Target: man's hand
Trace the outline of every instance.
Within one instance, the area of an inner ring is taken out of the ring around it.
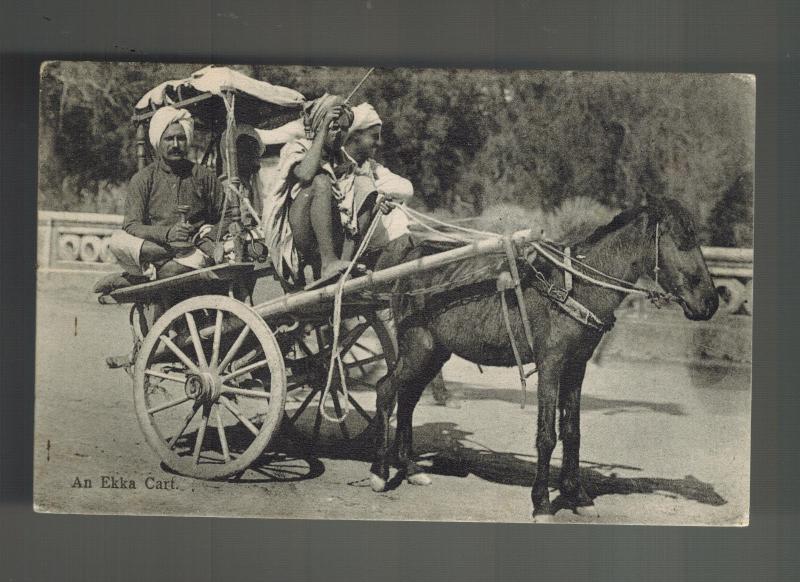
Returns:
[[[187,242],[193,233],[193,228],[190,224],[178,222],[167,231],[167,243],[176,242]]]
[[[342,114],[344,110],[343,105],[338,105],[331,108],[327,113],[323,121],[322,129],[326,131],[331,128],[330,127],[333,122],[337,121]]]
[[[380,198],[379,209],[384,215],[389,214],[394,209],[396,205],[389,196],[383,193],[379,193]]]

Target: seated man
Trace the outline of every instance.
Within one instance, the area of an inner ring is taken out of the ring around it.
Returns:
[[[413,187],[410,181],[393,173],[374,159],[377,149],[381,142],[382,121],[373,107],[366,102],[353,108],[354,119],[346,140],[346,151],[357,164],[354,192],[356,212],[359,216],[361,233],[367,227],[372,214],[374,199],[369,198],[374,193],[380,193],[387,199],[399,202],[405,202],[413,196]],[[396,208],[381,217],[381,222],[370,241],[370,248],[380,248],[390,241],[400,237],[408,232],[408,217],[400,210]]]
[[[124,270],[123,274],[109,276],[98,282],[94,291],[104,293],[120,287],[166,277],[208,266],[211,262],[217,225],[221,221],[225,194],[221,184],[211,169],[191,162],[187,157],[193,133],[193,121],[188,111],[165,106],[154,114],[150,121],[149,139],[156,153],[156,160],[135,174],[130,181],[122,230],[115,232],[110,238],[109,249]],[[202,225],[205,236],[195,236]]]
[[[352,188],[356,165],[342,147],[352,120],[352,112],[339,96],[326,94],[307,104],[304,113],[306,137],[287,143],[282,149],[274,186],[267,198],[263,222],[269,253],[276,271],[286,281],[296,285],[305,283],[303,268],[308,265],[312,267],[315,278],[328,279],[344,271],[349,264],[341,255],[345,235],[355,236],[358,229],[352,206]]]
[[[396,202],[407,202],[413,195],[413,187],[410,181],[395,174],[373,159],[381,142],[382,121],[373,107],[366,102],[353,108],[354,119],[346,141],[347,152],[355,161],[358,166],[355,185],[356,206],[359,210],[360,221],[367,222],[371,217],[370,194],[377,192]],[[394,208],[387,214],[381,216],[381,224],[371,238],[369,248],[376,249],[383,247],[389,242],[408,233],[408,216],[398,208]],[[445,385],[441,371],[429,384],[435,401],[439,405],[459,408],[460,404],[452,398]],[[360,228],[363,232],[363,222]]]
[[[247,196],[250,206],[257,214],[259,221],[261,217],[262,201],[259,179],[259,172],[261,168],[260,159],[265,150],[265,146],[256,130],[252,126],[244,124],[237,124],[235,134],[237,177],[240,185]],[[219,178],[222,184],[226,185],[228,179],[227,172],[227,150],[226,146],[228,137],[227,130],[221,135],[221,150],[224,172]],[[241,208],[242,216],[247,216],[249,210]]]

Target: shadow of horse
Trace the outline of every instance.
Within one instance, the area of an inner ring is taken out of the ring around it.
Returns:
[[[472,433],[459,429],[455,423],[441,422],[415,426],[415,443],[418,455],[423,459],[422,466],[427,465],[426,470],[429,474],[446,476],[465,477],[471,474],[494,483],[530,488],[535,477],[536,469],[535,457],[518,453],[493,450],[469,439]],[[652,477],[620,477],[615,470],[640,471],[638,467],[581,460],[581,478],[587,493],[593,499],[604,495],[657,494],[694,501],[713,506],[725,505],[727,501],[715,491],[713,485],[701,481],[690,475],[680,479]],[[558,488],[558,470],[551,473],[549,487]],[[478,448],[467,446],[463,442],[476,444]]]
[[[597,397],[587,394],[581,394],[581,410],[586,411],[602,411],[606,415],[611,415],[635,411],[643,411],[652,412],[674,416],[686,416],[685,408],[679,404],[671,402],[656,402],[640,400],[633,400],[613,399]],[[447,391],[457,398],[462,398],[468,400],[494,400],[518,404],[522,401],[522,396],[518,390],[494,388],[466,383],[447,381]],[[526,405],[535,409],[537,401],[537,391],[529,387],[526,396]]]
[[[463,478],[472,475],[489,482],[528,488],[534,481],[536,470],[535,456],[514,452],[493,450],[470,438],[474,433],[460,429],[454,422],[433,422],[415,426],[415,448],[421,464],[429,474]],[[232,482],[259,484],[298,482],[319,478],[326,472],[325,461],[348,460],[369,463],[373,456],[371,439],[365,439],[346,446],[340,441],[322,442],[310,452],[284,432],[280,432],[268,449],[242,474],[232,478]],[[713,506],[725,505],[727,501],[715,491],[713,485],[701,481],[689,474],[681,479],[653,477],[621,477],[616,471],[642,471],[637,467],[621,464],[603,463],[582,459],[580,468],[581,478],[587,493],[593,499],[607,495],[655,494],[694,501]],[[245,428],[228,428],[226,432],[231,452],[238,452],[250,437]],[[502,400],[518,394],[508,390],[481,389],[486,397],[495,396]],[[213,448],[219,444],[213,431],[209,431],[204,440],[205,447]],[[178,441],[188,449],[193,443],[197,433],[188,433]],[[554,489],[558,488],[558,470],[553,470],[548,486]],[[390,489],[400,487],[402,476],[398,475],[390,481]],[[559,499],[555,498],[554,507],[559,509]]]

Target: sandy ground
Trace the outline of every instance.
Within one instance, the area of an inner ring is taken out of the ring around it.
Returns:
[[[330,441],[308,454],[283,437],[276,439],[262,458],[236,482],[204,482],[164,472],[154,452],[147,445],[135,417],[130,380],[123,371],[105,369],[104,357],[127,352],[131,340],[124,306],[99,306],[88,292],[51,278],[41,283],[37,299],[37,363],[34,500],[39,511],[83,513],[199,515],[251,517],[530,522],[530,488],[535,472],[535,377],[530,380],[527,408],[522,409],[515,370],[488,368],[481,374],[474,365],[454,358],[444,369],[445,379],[461,407],[437,407],[426,394],[415,415],[415,447],[434,480],[429,488],[406,484],[380,495],[369,490],[367,454],[347,453]],[[600,515],[589,519],[561,510],[555,522],[741,525],[748,522],[749,495],[750,375],[746,368],[690,367],[658,361],[635,363],[604,359],[602,365],[591,364],[587,372],[582,401],[582,477]],[[136,489],[102,488],[103,476],[135,482]],[[560,445],[553,456],[554,475],[560,468]],[[158,482],[174,483],[174,489],[148,488]],[[74,487],[76,481],[92,481],[92,488]]]

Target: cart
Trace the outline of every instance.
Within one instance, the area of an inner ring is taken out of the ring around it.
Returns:
[[[325,442],[338,448],[362,446],[368,439],[375,414],[376,383],[395,366],[397,350],[389,315],[389,294],[375,292],[400,278],[477,255],[504,252],[509,241],[498,238],[483,240],[311,290],[291,289],[276,283],[279,279],[270,264],[252,255],[258,218],[236,183],[233,142],[221,143],[220,134],[240,122],[260,125],[297,109],[302,100],[287,90],[215,68],[215,85],[203,74],[158,86],[139,102],[151,112],[137,111],[133,119],[138,126],[140,163],[146,161],[145,127],[153,109],[165,104],[192,109],[193,116],[211,129],[212,136],[203,159],[207,164],[224,157],[232,186],[228,203],[242,206],[242,219],[234,225],[229,238],[241,241],[230,259],[214,266],[166,279],[120,289],[100,298],[102,302],[130,303],[130,321],[134,346],[130,364],[136,413],[147,442],[168,469],[182,475],[204,479],[224,479],[241,474],[262,455],[279,431],[309,447]],[[254,305],[253,288],[267,282],[277,290],[272,299]],[[525,231],[516,234],[511,242],[524,243],[531,233]],[[332,316],[338,295],[340,317]],[[213,153],[227,147],[227,157]],[[334,364],[334,349],[341,364]]]
[[[278,295],[292,292],[275,273],[259,242],[257,203],[237,180],[234,140],[225,139],[236,131],[225,131],[245,123],[261,131],[279,127],[298,118],[304,97],[295,91],[252,79],[228,68],[206,68],[187,79],[165,82],[141,98],[132,119],[136,126],[138,167],[142,168],[153,157],[146,139],[146,127],[155,110],[164,105],[189,109],[206,141],[200,162],[227,176],[227,201],[237,219],[225,239],[233,250],[221,264],[172,277],[119,289],[99,297],[101,303],[129,304],[133,348],[130,356],[108,359],[109,366],[125,368],[134,379],[134,399],[137,415],[148,442],[169,469],[198,478],[217,479],[239,474],[263,453],[279,428],[304,447],[326,444],[355,447],[364,444],[374,417],[375,383],[394,365],[396,350],[385,307],[374,302],[345,310],[339,347],[346,374],[346,389],[339,380],[330,386],[327,403],[333,423],[324,420],[320,403],[329,368],[332,336],[330,310],[315,309],[266,321],[252,312],[253,290],[260,283]],[[209,327],[211,335],[198,330]]]

